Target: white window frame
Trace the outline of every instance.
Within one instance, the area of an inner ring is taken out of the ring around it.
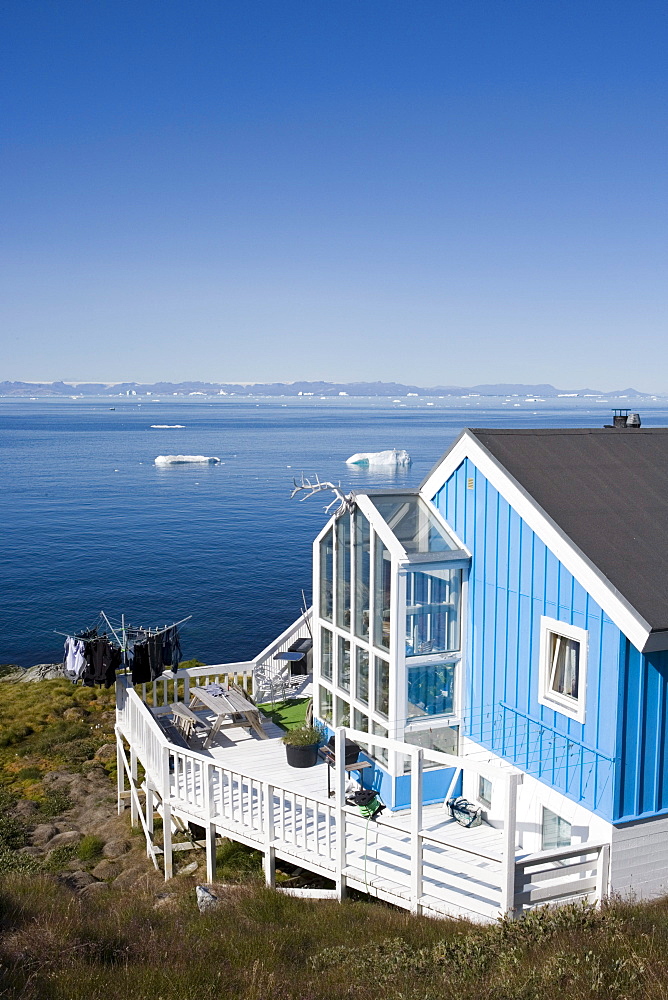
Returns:
[[[551,709],[557,711],[582,724],[585,722],[587,665],[588,653],[588,630],[545,616],[541,616],[540,625],[540,656],[538,686],[538,702]],[[550,689],[551,664],[550,659],[550,641],[552,634],[578,642],[580,647],[579,653],[578,698],[560,694]]]

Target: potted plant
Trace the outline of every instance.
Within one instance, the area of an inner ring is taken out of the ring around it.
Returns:
[[[287,763],[291,766],[301,768],[314,766],[317,762],[318,747],[324,742],[326,733],[324,727],[318,724],[312,725],[303,724],[286,732],[281,739],[286,746]]]

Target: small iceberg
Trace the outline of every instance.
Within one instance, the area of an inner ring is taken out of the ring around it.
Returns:
[[[185,425],[169,425],[163,424],[161,425],[150,425],[152,429],[181,429],[185,428]]]
[[[350,465],[365,466],[380,466],[407,467],[411,465],[411,458],[409,454],[406,450],[391,449],[390,450],[373,453],[357,453],[353,455],[346,460],[346,464]]]
[[[198,455],[160,455],[155,458],[155,465],[162,466],[186,464],[206,464],[215,465],[220,464],[220,459],[217,457]]]

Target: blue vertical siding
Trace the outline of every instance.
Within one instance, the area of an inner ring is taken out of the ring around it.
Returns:
[[[615,768],[620,650],[623,638],[618,628],[472,463],[467,458],[434,498],[434,502],[473,554],[469,583],[468,664],[466,683],[466,729],[472,739],[610,821],[618,814],[620,787],[615,797]],[[585,724],[579,723],[538,703],[538,675],[540,648],[540,617],[544,615],[586,629],[589,635]],[[656,765],[645,781],[666,783],[665,769]],[[665,717],[665,691],[662,703]],[[653,693],[652,706],[658,701]]]
[[[666,759],[666,713],[668,693],[668,651],[642,654],[624,637],[621,646],[622,651],[617,734],[620,758],[617,776],[617,800],[616,819],[627,820],[668,811],[668,770]]]

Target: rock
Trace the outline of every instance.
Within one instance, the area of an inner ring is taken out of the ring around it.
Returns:
[[[18,854],[23,854],[35,857],[42,856],[44,852],[41,847],[33,846],[29,846],[18,849]]]
[[[32,843],[35,845],[43,845],[45,844],[58,834],[58,828],[53,824],[40,824],[32,831]]]
[[[207,888],[201,885],[197,885],[195,890],[198,908],[201,914],[217,908],[220,904],[220,900],[218,896],[213,893]]]
[[[95,896],[103,892],[108,891],[109,887],[106,882],[102,881],[97,882],[92,882],[82,888],[79,892],[80,897],[86,899]]]
[[[20,681],[25,671],[23,668],[16,664],[0,664],[0,680],[11,682],[15,682]]]
[[[81,767],[82,772],[89,778],[93,775],[97,776],[98,774],[102,777],[107,778],[103,767],[100,761],[94,760],[87,760],[82,762]]]
[[[159,910],[159,909],[172,908],[176,905],[178,898],[177,894],[173,893],[159,893],[154,904],[154,909]]]
[[[113,880],[113,886],[120,889],[128,889],[132,887],[145,872],[142,868],[133,866],[124,871]]]
[[[116,858],[128,853],[131,849],[131,844],[126,840],[118,838],[107,840],[102,850],[103,857],[108,858]]]
[[[179,870],[177,874],[185,876],[193,875],[197,871],[198,867],[198,862],[192,862]]]
[[[23,819],[31,819],[38,811],[38,807],[36,802],[26,799],[22,799],[12,808],[12,813],[15,817]]]
[[[96,878],[107,881],[118,877],[123,870],[120,864],[116,862],[107,859],[103,859],[92,869],[92,873]]]
[[[82,834],[78,830],[65,831],[67,832],[58,833],[49,840],[46,845],[46,849],[49,851],[59,847],[70,846],[77,846],[82,838]]]
[[[94,756],[96,760],[105,763],[117,760],[116,759],[116,744],[108,743],[101,746],[96,752]]]
[[[78,892],[98,881],[89,873],[83,870],[79,870],[66,875],[62,875],[59,880],[63,884],[73,891]]]
[[[85,712],[81,708],[75,707],[70,707],[63,712],[63,718],[68,721],[75,721],[80,720],[85,718]]]
[[[30,682],[46,680],[57,679],[65,677],[64,669],[62,663],[52,664],[38,664],[23,671],[19,679],[22,682]]]

